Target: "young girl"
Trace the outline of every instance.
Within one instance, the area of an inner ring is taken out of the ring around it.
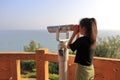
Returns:
[[[73,51],[76,51],[75,62],[76,64],[77,62],[76,73],[75,80],[94,80],[94,73],[93,60],[93,56],[96,48],[96,44],[97,30],[97,24],[95,18],[83,18],[80,22],[78,27],[75,27],[72,35],[68,43],[67,47]],[[73,43],[73,41],[76,35],[76,37],[77,37],[75,41]],[[81,37],[77,36],[79,35],[83,35]]]

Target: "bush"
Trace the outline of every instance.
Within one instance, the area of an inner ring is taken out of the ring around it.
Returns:
[[[26,71],[29,72],[33,72],[33,68],[34,70],[36,65],[34,60],[21,60],[21,73],[25,73]],[[24,47],[24,51],[27,52],[35,52],[35,50],[42,47],[39,42],[37,46],[36,43],[34,40],[31,40],[29,44],[30,45],[25,45]]]
[[[28,73],[28,78],[36,78],[36,73],[30,73],[29,75]]]
[[[26,71],[32,72],[36,65],[34,60],[21,60],[21,70],[22,68],[21,73],[25,73],[23,72]]]
[[[22,73],[22,78],[36,78],[36,73],[34,71],[33,73],[29,73],[25,75],[23,74]]]
[[[102,38],[98,38],[96,50],[95,56],[102,57],[115,58],[120,58],[120,36],[111,36],[113,37]]]
[[[33,73],[25,74],[27,75],[22,74],[22,78],[36,78],[36,73],[34,71]],[[49,74],[49,80],[59,80],[59,78],[58,74]]]
[[[49,62],[49,73],[52,74],[58,74],[59,73],[58,70],[58,63],[53,62]]]
[[[59,76],[56,74],[50,74],[49,77],[50,80],[59,80]]]
[[[96,47],[97,45],[96,49],[95,56],[100,57],[114,58],[116,58],[120,59],[120,37],[118,34],[117,36],[113,36],[104,38],[99,38],[101,37],[97,38],[97,44]],[[74,52],[71,51],[68,53],[73,55],[74,53],[74,56],[76,52],[72,53]]]
[[[74,53],[71,49],[69,52],[70,55],[75,55],[76,54],[76,50]]]

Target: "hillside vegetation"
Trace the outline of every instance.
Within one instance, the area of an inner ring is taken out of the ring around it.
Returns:
[[[120,36],[114,36],[110,37],[102,38],[97,38],[97,44],[96,51],[94,56],[100,57],[115,58],[120,59]],[[27,60],[27,61],[22,60],[21,63],[21,69],[22,77],[35,78],[36,76],[35,61],[31,60]],[[50,62],[49,63],[49,72],[50,76],[49,79],[52,80],[58,80],[58,63]],[[24,51],[27,52],[33,52],[37,49],[42,47],[39,43],[38,46],[34,40],[32,40],[29,45],[25,45],[24,47]],[[71,51],[70,50],[69,54],[75,55],[75,51],[74,53]]]

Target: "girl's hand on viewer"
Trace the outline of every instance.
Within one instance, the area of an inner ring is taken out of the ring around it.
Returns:
[[[74,37],[79,33],[79,26],[77,25],[75,25],[74,28],[72,35],[69,41],[68,40],[67,48],[70,49],[70,46],[69,46],[73,41]]]
[[[73,34],[76,35],[78,32],[79,34],[79,26],[77,25],[74,26]]]

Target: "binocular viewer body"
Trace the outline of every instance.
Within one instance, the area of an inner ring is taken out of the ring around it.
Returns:
[[[49,33],[56,33],[56,40],[59,41],[68,41],[69,37],[69,32],[74,30],[74,27],[78,27],[78,25],[68,24],[70,25],[64,25],[52,26],[48,26],[47,28]],[[60,33],[66,33],[66,39],[61,39],[60,37]]]
[[[48,26],[47,28],[49,33],[56,33],[58,31],[61,33],[65,33],[71,31],[73,31],[75,29],[73,28],[79,25],[75,25],[71,24],[69,25],[64,25],[52,26]]]

